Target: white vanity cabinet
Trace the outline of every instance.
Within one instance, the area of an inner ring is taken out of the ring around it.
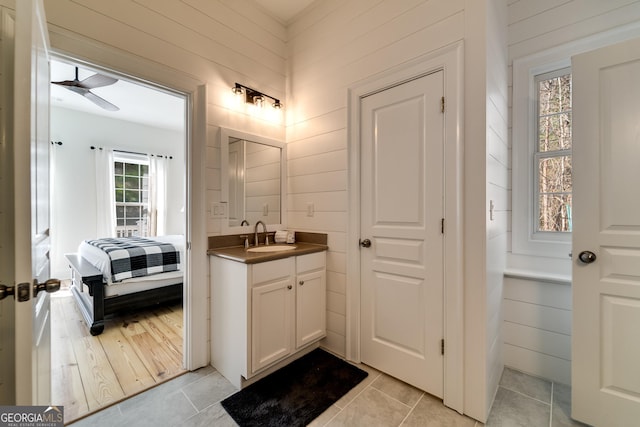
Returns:
[[[317,346],[317,342],[326,335],[326,251],[251,264],[247,264],[214,256],[210,257],[212,291],[211,296],[211,335],[212,365],[239,389],[248,380],[294,359],[297,353],[304,354],[304,350]]]

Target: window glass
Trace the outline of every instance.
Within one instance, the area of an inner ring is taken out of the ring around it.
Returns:
[[[114,171],[117,236],[122,237],[137,235],[138,236],[144,236],[148,235],[148,205],[149,201],[148,190],[148,183],[149,179],[148,174],[149,168],[148,164],[141,161],[121,161],[114,161]]]
[[[535,198],[537,202],[537,216],[536,231],[541,232],[571,232],[572,176],[571,149],[572,145],[571,118],[571,108],[572,84],[570,71],[566,69],[542,75],[536,77],[537,87],[537,150],[534,156],[536,176]]]

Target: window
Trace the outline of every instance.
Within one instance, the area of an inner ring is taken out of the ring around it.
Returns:
[[[572,140],[571,117],[572,100],[571,75],[569,68],[535,76],[536,96],[536,127],[537,141],[533,157],[535,178],[534,182],[535,228],[535,232],[571,232],[572,175],[571,152]]]
[[[149,162],[145,155],[140,158],[130,157],[123,158],[116,154],[114,161],[114,177],[116,217],[116,233],[118,237],[137,236],[148,236],[149,191]]]
[[[568,260],[568,255],[571,251],[572,185],[571,160],[572,151],[571,112],[571,81],[570,56],[559,51],[549,56],[525,58],[513,62],[512,181],[512,233],[511,264],[518,263],[516,259],[518,255],[529,256],[555,257]],[[523,265],[531,264],[522,258]]]

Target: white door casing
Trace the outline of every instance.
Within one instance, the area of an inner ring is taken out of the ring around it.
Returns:
[[[443,336],[443,239],[442,220],[444,216],[443,183],[443,113],[441,109],[444,71],[436,72],[368,96],[361,100],[361,236],[371,241],[361,251],[361,310],[362,315],[361,356],[363,362],[439,397],[443,396],[443,356],[440,349]]]
[[[49,269],[48,255],[49,247],[49,65],[49,44],[44,7],[41,0],[16,2],[15,48],[14,62],[14,133],[13,138],[14,168],[14,182],[15,284],[28,284],[29,300],[15,304],[15,360],[16,390],[15,401],[19,405],[51,405],[50,350],[50,327],[49,294],[43,292],[34,297],[32,281],[43,282],[48,279]]]
[[[445,342],[443,400],[446,405],[462,413],[464,409],[463,340],[463,258],[462,254],[463,222],[462,184],[463,160],[462,154],[463,68],[463,43],[460,42],[432,52],[372,77],[351,87],[349,91],[349,199],[349,225],[347,247],[347,308],[347,358],[354,361],[361,361],[361,264],[360,259],[362,251],[359,246],[360,228],[361,209],[360,202],[361,184],[360,180],[361,100],[366,96],[440,70],[444,71],[444,94],[445,98],[443,163],[444,167],[444,215],[445,219],[444,248],[444,285],[443,289],[444,307],[444,334]]]
[[[573,183],[574,189],[573,258],[572,400],[572,415],[575,419],[597,426],[634,426],[640,418],[640,342],[637,335],[640,324],[640,184],[640,151],[638,121],[640,114],[640,39],[636,39],[572,57],[573,89]]]

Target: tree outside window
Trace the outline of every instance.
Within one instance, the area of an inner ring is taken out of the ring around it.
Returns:
[[[535,193],[537,209],[537,215],[536,232],[570,232],[572,227],[571,223],[572,213],[572,174],[571,153],[572,143],[571,120],[571,104],[572,86],[570,69],[563,69],[558,71],[536,76],[537,94],[537,145],[534,157],[537,187]]]

